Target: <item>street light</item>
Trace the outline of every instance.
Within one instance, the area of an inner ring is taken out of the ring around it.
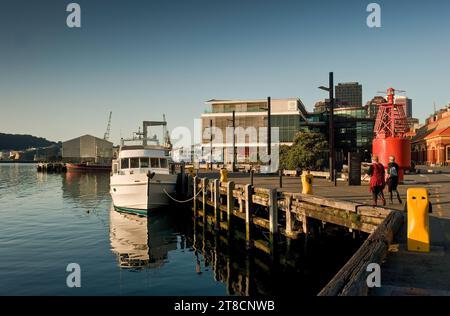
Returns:
[[[271,162],[271,121],[271,97],[268,97],[267,100],[267,109],[265,108],[261,108],[259,109],[266,110],[267,110],[268,123],[267,138],[267,147],[268,147],[267,151],[269,158],[269,166]]]
[[[334,119],[334,87],[333,72],[329,72],[329,87],[320,86],[319,89],[329,92],[330,107],[329,118],[329,170],[330,168],[329,176],[330,180],[336,185],[334,172],[335,166],[334,142],[334,125],[333,127]]]
[[[233,153],[232,170],[233,172],[237,169],[235,168],[236,164],[236,154],[235,137],[235,110],[233,110],[232,113],[232,120],[227,119],[229,120],[227,121],[232,121],[233,133],[233,139],[232,143],[233,149]]]

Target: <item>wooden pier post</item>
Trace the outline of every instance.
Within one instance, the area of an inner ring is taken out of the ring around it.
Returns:
[[[277,194],[277,190],[275,189],[270,189],[269,194],[269,225],[270,233],[273,234],[277,234],[278,232],[278,207]]]
[[[203,191],[202,198],[203,219],[203,223],[206,223],[206,216],[207,194],[208,182],[208,178],[202,178],[202,187]]]
[[[283,170],[281,169],[279,169],[279,187],[282,188],[283,186]]]
[[[215,224],[215,228],[216,230],[220,230],[220,183],[218,179],[215,179],[213,183],[214,198],[213,203],[214,201],[214,212]]]
[[[270,241],[269,245],[270,249],[270,252],[272,256],[275,254],[275,243],[276,237],[278,233],[278,211],[277,190],[275,189],[270,189],[269,194],[269,219]]]
[[[230,233],[231,219],[232,213],[234,209],[234,199],[233,194],[234,186],[234,182],[231,181],[227,183],[227,216],[228,230]]]
[[[198,182],[198,178],[199,177],[195,176],[193,178],[193,197],[194,195],[193,204],[194,212],[194,216],[196,219],[198,215],[197,210],[197,200],[198,188],[197,184]]]
[[[245,187],[245,192],[244,190],[245,196],[245,220],[246,234],[245,232],[246,240],[246,245],[247,249],[251,248],[253,245],[251,238],[251,232],[252,216],[251,211],[252,213],[253,203],[252,199],[253,195],[253,189],[252,185],[247,184]]]
[[[298,236],[297,235],[294,231],[294,222],[295,220],[293,215],[291,211],[292,203],[292,199],[290,196],[286,196],[285,200],[286,220],[286,236],[289,238],[295,238]]]

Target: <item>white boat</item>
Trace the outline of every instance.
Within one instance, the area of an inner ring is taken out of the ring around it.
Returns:
[[[113,160],[110,182],[110,191],[112,198],[114,207],[117,211],[142,215],[147,215],[148,211],[162,208],[168,205],[170,201],[169,195],[175,194],[177,175],[172,171],[170,152],[171,147],[168,140],[161,146],[156,138],[148,139],[146,129],[149,126],[162,125],[165,127],[165,121],[163,122],[144,122],[144,133],[137,133],[140,137],[127,140],[122,140],[117,159]],[[140,142],[141,144],[126,145],[125,142]],[[155,144],[147,144],[152,141]],[[141,134],[145,137],[140,138]]]

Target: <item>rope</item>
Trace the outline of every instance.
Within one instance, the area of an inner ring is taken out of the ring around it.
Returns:
[[[174,198],[164,189],[163,190],[164,192],[169,198],[178,203],[186,203],[191,201],[195,199],[203,190],[203,187],[196,195],[189,199],[184,201],[181,201]]]

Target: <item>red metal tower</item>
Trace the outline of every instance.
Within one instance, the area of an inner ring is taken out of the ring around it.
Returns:
[[[395,101],[395,89],[389,88],[387,91],[387,103],[380,104],[379,107],[374,129],[375,134],[375,138],[373,141],[373,154],[378,156],[381,163],[386,167],[388,166],[390,156],[394,156],[400,168],[399,179],[403,180],[404,169],[410,168],[411,162],[411,147],[410,140],[405,137],[405,136],[409,129],[406,116],[403,107],[394,103]]]

